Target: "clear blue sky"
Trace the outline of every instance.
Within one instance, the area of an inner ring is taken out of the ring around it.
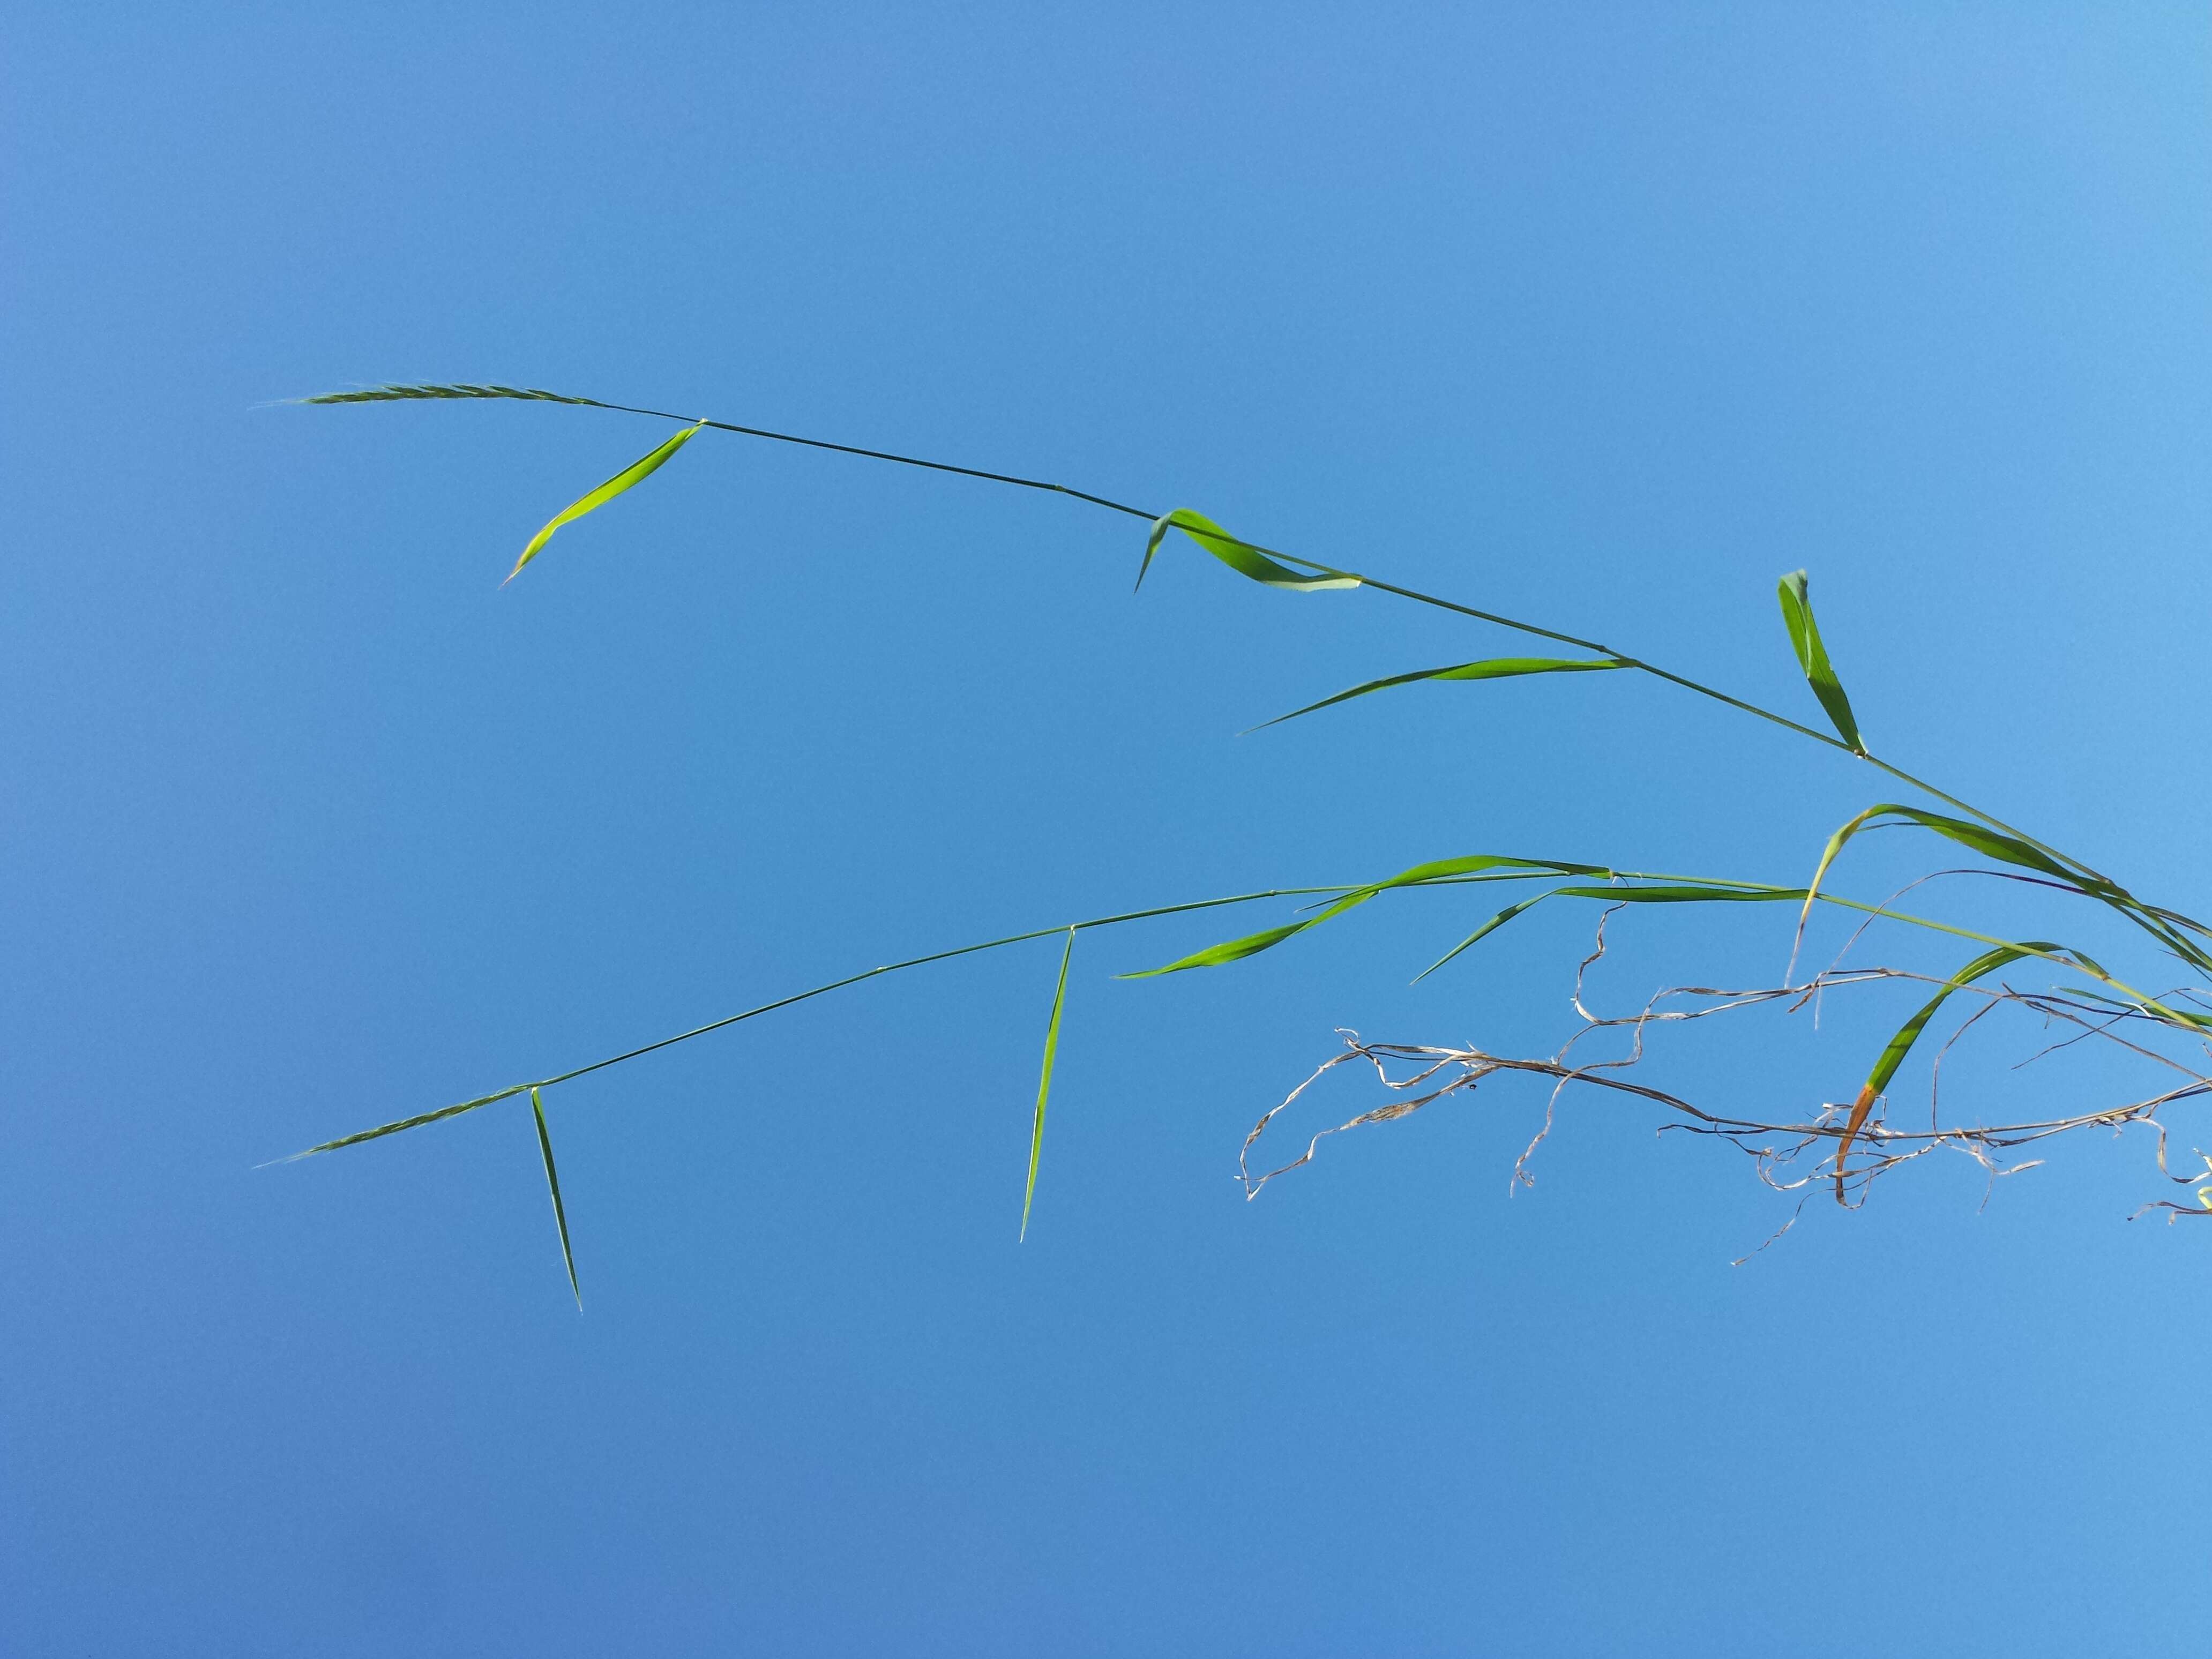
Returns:
[[[2189,1641],[2212,1561],[2197,1463],[2212,1233],[2124,1218],[2157,1188],[2147,1140],[2083,1140],[1984,1198],[1971,1167],[1925,1164],[1732,1268],[1790,1212],[1736,1157],[1603,1097],[1572,1105],[1517,1196],[1507,1179],[1542,1100],[1509,1085],[1351,1138],[1249,1205],[1231,1177],[1243,1131],[1353,1027],[1372,1037],[1544,1049],[1563,1036],[1589,917],[1535,918],[1412,990],[1471,904],[1389,904],[1234,971],[1114,981],[1236,928],[1202,921],[1087,939],[1077,954],[1036,1220],[1016,1243],[1030,1107],[1057,947],[1048,942],[831,997],[549,1095],[586,1308],[568,1300],[526,1113],[512,1106],[302,1165],[252,1167],[315,1140],[556,1069],[889,958],[1087,915],[1491,849],[1791,881],[1875,784],[1850,761],[1626,677],[1412,690],[1252,737],[1242,728],[1364,678],[1520,647],[1374,596],[1269,593],[1182,549],[1132,598],[1142,526],[1053,499],[714,435],[498,586],[530,531],[659,434],[629,417],[514,404],[299,410],[265,401],[385,379],[515,380],[1046,476],[1602,638],[1814,718],[1773,609],[1775,577],[1808,565],[1836,657],[1877,745],[2185,908],[2202,908],[2208,771],[2197,704],[2209,593],[2212,33],[2197,7],[134,7],[20,8],[0,70],[0,1647],[13,1654],[2075,1654]],[[1739,1106],[1849,1095],[1880,1021],[1835,1018],[1670,1050],[1663,1080]],[[1633,1002],[1665,978],[1772,977],[1787,925],[1770,914],[1625,927],[1605,994]],[[1989,1047],[1962,1111],[2057,1097]]]

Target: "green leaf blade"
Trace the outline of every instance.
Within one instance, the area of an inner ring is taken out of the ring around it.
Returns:
[[[1316,915],[1218,944],[1160,967],[1118,975],[1126,979],[1154,977],[1190,969],[1224,965],[1260,953],[1338,915],[1373,896],[1377,889],[1366,889],[1337,901]]]
[[[580,1294],[554,1157],[538,1087],[532,1086],[529,1091],[538,1139],[567,1272],[578,1310],[581,1311]]]
[[[1119,975],[1125,979],[1153,977],[1188,969],[1224,965],[1268,950],[1305,931],[1330,921],[1383,892],[1482,876],[1483,872],[1522,872],[1529,878],[1564,875],[1604,876],[1611,873],[1601,866],[1529,860],[1506,855],[1479,854],[1416,865],[1389,878],[1350,890],[1315,915],[1215,945],[1158,968]],[[1519,874],[1507,873],[1487,878],[1516,879]]]
[[[1845,745],[1863,757],[1867,751],[1847,697],[1829,659],[1810,604],[1808,572],[1801,569],[1782,578],[1777,588],[1782,611],[1802,672]]]
[[[1828,872],[1847,844],[1864,830],[1906,823],[1928,830],[1985,858],[2028,872],[2106,906],[2151,935],[2176,957],[2198,969],[2212,970],[2212,956],[2193,943],[2181,930],[2197,927],[2189,918],[2148,905],[2112,881],[2027,838],[1966,819],[1898,803],[1879,803],[1854,816],[1832,836],[1817,865],[1799,921],[1799,938]]]
[[[1415,983],[1436,972],[1485,938],[1537,904],[1554,896],[1555,890],[1547,890],[1506,907],[1491,917],[1416,977]]]
[[[1425,681],[1480,681],[1542,674],[1614,670],[1637,666],[1628,659],[1610,657],[1596,659],[1547,659],[1528,658],[1492,659],[1386,677],[1358,685],[1261,724],[1257,731],[1376,691]]]
[[[1900,1027],[1889,1041],[1865,1080],[1866,1085],[1879,1093],[1887,1088],[1936,1013],[1954,992],[2013,962],[2044,952],[2055,952],[2063,948],[2045,941],[2028,941],[2018,945],[2007,945],[1991,949],[1973,959],[1940,987],[1928,1002]]]
[[[505,580],[511,581],[538,553],[557,531],[627,492],[667,462],[686,443],[704,428],[703,421],[681,431],[562,510],[538,532],[523,551]]]
[[[1374,884],[1374,891],[1448,881],[1483,872],[1521,871],[1532,877],[1543,874],[1607,876],[1612,872],[1604,866],[1551,860],[1534,860],[1510,855],[1476,854],[1416,865],[1390,878]]]
[[[2048,941],[2033,940],[1999,945],[1972,959],[1939,987],[1932,997],[1893,1034],[1870,1071],[1855,1102],[1835,1156],[1835,1191],[1838,1203],[1844,1203],[1845,1159],[1873,1108],[1933,1018],[1953,994],[2002,967],[2025,957],[2057,955],[2065,948]]]
[[[1338,570],[1304,574],[1268,556],[1266,550],[1237,538],[1210,519],[1188,509],[1176,509],[1152,522],[1137,582],[1139,588],[1156,553],[1170,530],[1179,530],[1218,561],[1251,580],[1283,591],[1311,592],[1357,588],[1362,585],[1359,578]]]
[[[1621,903],[1766,902],[1793,901],[1802,899],[1806,890],[1799,888],[1662,883],[1637,885],[1568,885],[1551,890],[1557,896]]]
[[[1041,1158],[1042,1140],[1054,1066],[1070,963],[1077,930],[1071,926],[1060,963],[1043,1049],[1040,1079],[1035,1112],[1019,1239],[1025,1242]]]

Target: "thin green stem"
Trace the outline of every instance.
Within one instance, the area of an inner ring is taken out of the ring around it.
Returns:
[[[1039,939],[1142,920],[1278,897],[1340,893],[1352,890],[1344,887],[1308,887],[1279,889],[1220,897],[1061,924],[878,966],[740,1012],[525,1086],[545,1087],[567,1081],[878,976]]]
[[[880,975],[1060,934],[1273,898],[1344,894],[1357,886],[1280,888],[1155,908],[1060,924],[881,965],[789,995],[552,1076],[517,1084],[479,1097],[322,1143],[276,1162],[288,1162],[350,1146],[463,1114],[538,1089],[550,1088]]]
[[[2108,879],[2086,863],[2044,843],[2027,832],[1864,750],[1855,749],[1836,737],[1774,711],[1603,643],[1465,605],[1369,575],[1254,544],[1244,544],[1264,555],[1322,574],[1354,578],[1365,587],[1512,630],[1619,658],[1626,665],[1861,759],[1904,782],[2020,840],[2097,879]],[[709,428],[1060,495],[1133,517],[1157,522],[1159,514],[1064,484],[709,419],[698,422]],[[699,418],[656,410],[578,398],[581,405],[691,424]]]
[[[1342,569],[1272,549],[1248,544],[1265,555],[1318,572],[1354,578],[1364,586],[1516,631],[1610,656],[1628,666],[1849,754],[2099,880],[2109,880],[2084,862],[2041,842],[2029,833],[1863,749],[1856,749],[1831,734],[1607,644],[1472,607],[1346,569]]]
[[[1385,890],[1544,878],[1557,872],[1536,871],[1431,878],[1401,883],[1279,888],[1121,913],[1036,929],[927,954],[863,970],[546,1078],[516,1084],[490,1094],[321,1143],[278,1162],[288,1162],[356,1145],[461,1115],[509,1098],[571,1081],[875,977],[1064,933],[1071,938],[1079,932],[1279,897],[1341,896]],[[2056,951],[1822,891],[1814,896],[1820,902],[1992,946],[2007,946],[2087,975],[2111,987],[2142,1011],[2161,1015],[2177,1027],[2202,1031],[2212,1022],[2176,1012],[2071,952]],[[1605,868],[1595,873],[1607,880],[1699,884],[1786,898],[1805,898],[1808,890],[1732,878]]]
[[[1158,515],[1103,496],[1048,482],[713,420],[678,416],[669,412],[578,398],[586,406],[641,415],[691,424],[701,424],[713,429],[908,465],[1018,487],[1058,494],[1133,517],[1153,520]]]
[[[2021,841],[2092,879],[2117,886],[2088,864],[2051,846],[1985,810],[1936,787],[1874,754],[1791,718],[1595,641],[1458,603],[1364,574],[1247,543],[1257,553],[1318,573],[1349,578],[1382,592],[1519,632],[1600,653],[1667,682],[1862,759],[1903,782]],[[1060,483],[668,411],[545,392],[500,386],[390,386],[305,399],[312,403],[347,403],[412,398],[488,398],[539,400],[632,414],[1058,495],[1135,518],[1159,523],[1160,515],[1141,507]]]

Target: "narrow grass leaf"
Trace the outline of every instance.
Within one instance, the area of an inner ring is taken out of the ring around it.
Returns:
[[[1711,885],[1701,884],[1660,884],[1642,885],[1606,886],[1564,886],[1552,890],[1555,896],[1591,899],[1620,903],[1765,902],[1796,900],[1803,896],[1804,889],[1760,886]]]
[[[1894,823],[1911,824],[1933,832],[1980,855],[2051,880],[2112,908],[2156,939],[2165,948],[2195,968],[2212,972],[2212,956],[2185,937],[2180,929],[2203,930],[2189,918],[2143,903],[2119,885],[2027,839],[1965,819],[1895,803],[1880,803],[1862,811],[1838,829],[1828,840],[1808,889],[1798,926],[1799,939],[1826,873],[1845,846],[1865,829]]]
[[[555,1162],[538,1088],[532,1086],[529,1091],[538,1138],[567,1271],[578,1309],[581,1310],[580,1295]]]
[[[1188,969],[1223,965],[1255,955],[1341,915],[1371,898],[1380,888],[1364,889],[1335,902],[1311,917],[1218,944],[1158,968],[1118,975],[1130,979],[1158,976]]]
[[[626,492],[662,466],[681,447],[703,428],[704,422],[684,429],[562,510],[544,526],[530,541],[506,580],[509,582],[534,558],[556,532]]]
[[[1351,890],[1314,915],[1211,946],[1162,967],[1118,975],[1128,979],[1158,976],[1187,969],[1222,965],[1251,957],[1333,919],[1389,890],[1446,883],[1486,872],[1524,872],[1532,878],[1541,875],[1609,875],[1603,866],[1527,860],[1507,855],[1480,854],[1416,865],[1389,878]]]
[[[2183,914],[2160,905],[2144,903],[2141,906],[2145,913],[2204,936],[2212,936],[2212,927]]]
[[[1169,531],[1180,530],[1219,561],[1258,583],[1286,591],[1308,592],[1355,588],[1361,585],[1358,578],[1342,573],[1303,574],[1268,556],[1263,550],[1234,537],[1210,519],[1188,509],[1177,509],[1158,519],[1152,526],[1137,581],[1139,589],[1151,563]]]
[[[1259,730],[1376,691],[1422,681],[1477,681],[1550,673],[1612,670],[1635,666],[1628,659],[1615,658],[1561,659],[1556,659],[1513,658],[1488,659],[1387,677],[1352,688],[1250,729]]]
[[[1534,906],[1552,896],[1556,890],[1548,890],[1509,906],[1492,916],[1458,944],[1416,976],[1415,983],[1434,973],[1486,937]]]
[[[1778,588],[1781,609],[1802,672],[1844,741],[1855,753],[1867,753],[1848,700],[1830,662],[1809,601],[1808,573],[1801,569],[1782,578]]]
[[[1711,885],[1701,884],[1661,884],[1636,886],[1593,885],[1560,885],[1518,902],[1498,912],[1416,977],[1415,983],[1432,974],[1493,932],[1540,902],[1555,896],[1578,897],[1616,902],[1688,902],[1777,900],[1797,897],[1800,890]],[[1586,866],[1556,866],[1552,868],[1567,874],[1603,874],[1610,872]]]
[[[1934,1016],[1954,992],[2013,962],[2029,957],[2057,953],[2064,948],[2047,941],[2027,941],[1994,948],[1972,960],[1940,987],[1929,1000],[1898,1030],[1879,1056],[1855,1102],[1835,1157],[1835,1188],[1838,1203],[1844,1203],[1844,1161],[1875,1103],[1893,1079]]]
[[[1845,844],[1870,821],[1887,810],[1881,805],[1859,813],[1836,831],[1827,842],[1807,890],[1793,939],[1789,974],[1794,974],[1796,961],[1814,904],[1819,896],[1824,878]]]
[[[1040,1079],[1035,1112],[1020,1233],[1019,1237],[1024,1242],[1038,1172],[1048,1103],[1053,1077],[1066,984],[1076,929],[1071,927],[1068,931],[1045,1038]]]
[[[1485,872],[1521,871],[1536,874],[1608,876],[1613,873],[1607,866],[1552,860],[1529,860],[1510,855],[1476,854],[1418,864],[1388,879],[1373,884],[1374,891],[1445,882]]]

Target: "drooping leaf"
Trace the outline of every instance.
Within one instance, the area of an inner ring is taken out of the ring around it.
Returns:
[[[1866,751],[1848,700],[1828,659],[1809,600],[1808,573],[1802,569],[1782,578],[1778,586],[1780,605],[1802,671],[1843,740],[1854,751],[1863,755]]]
[[[1449,882],[1491,872],[1524,872],[1530,875],[1602,875],[1610,873],[1601,866],[1526,860],[1510,856],[1482,854],[1419,864],[1388,879],[1352,890],[1314,915],[1213,945],[1161,967],[1119,975],[1122,978],[1153,977],[1187,969],[1222,965],[1255,955],[1336,917],[1383,892],[1395,889]]]
[[[1972,960],[1940,987],[1928,1002],[1897,1030],[1876,1060],[1855,1102],[1835,1157],[1835,1188],[1838,1203],[1844,1202],[1844,1161],[1875,1103],[1890,1083],[1931,1019],[1954,992],[2013,962],[2032,956],[2059,953],[2064,947],[2045,941],[2028,941],[1995,947]]]
[[[1070,927],[1059,973],[1044,1043],[1040,1080],[1035,1112],[1020,1235],[1024,1242],[1037,1176],[1048,1097],[1052,1082],[1066,989],[1076,929]]]
[[[1899,804],[1880,803],[1862,811],[1838,829],[1827,842],[1808,888],[1798,926],[1800,938],[1826,873],[1845,846],[1863,830],[1891,823],[1907,823],[1925,829],[1977,854],[2057,883],[2114,908],[2191,966],[2212,971],[2212,956],[2183,935],[2181,927],[2198,928],[2189,918],[2144,904],[2126,890],[2025,838],[1962,818]]]
[[[1178,509],[1159,517],[1152,526],[1137,581],[1139,588],[1157,551],[1170,530],[1180,530],[1219,561],[1255,581],[1285,591],[1307,592],[1352,588],[1361,586],[1358,578],[1338,571],[1304,574],[1268,556],[1262,550],[1234,537],[1210,519],[1188,509]]]
[[[1879,1092],[1885,1090],[1936,1012],[1954,992],[2013,962],[2032,956],[2060,951],[2063,948],[2046,941],[2027,941],[2021,944],[1997,946],[1976,957],[1941,986],[1929,1001],[1894,1034],[1867,1077],[1866,1085]]]
[[[1801,943],[1814,905],[1820,891],[1824,878],[1846,843],[1862,829],[1888,809],[1879,804],[1858,814],[1838,829],[1828,840],[1807,890],[1797,923],[1790,967],[1794,973],[1796,944]]]
[[[1361,889],[1332,903],[1313,916],[1213,945],[1158,968],[1122,975],[1122,978],[1152,977],[1194,969],[1223,965],[1255,955],[1305,931],[1333,919],[1374,896],[1380,888]]]
[[[1487,659],[1392,676],[1366,683],[1267,721],[1252,730],[1258,730],[1384,689],[1423,681],[1474,681],[1551,673],[1611,670],[1636,666],[1627,659],[1616,658],[1561,659],[1556,659],[1514,658]]]
[[[1491,917],[1416,977],[1416,983],[1440,969],[1486,937],[1535,905],[1553,896],[1554,890],[1547,890],[1504,908]]]
[[[684,429],[570,505],[548,522],[530,541],[506,580],[510,581],[533,559],[557,530],[621,495],[655,471],[703,428],[703,422]]]
[[[553,1153],[538,1088],[532,1086],[529,1091],[538,1138],[567,1271],[580,1312],[581,1308],[580,1295]]]
[[[1646,884],[1643,884],[1560,885],[1516,902],[1498,912],[1416,977],[1416,982],[1437,970],[1481,939],[1538,903],[1553,897],[1573,897],[1624,903],[1650,902],[1766,902],[1796,898],[1802,890],[1700,883]],[[1550,866],[1566,874],[1611,874],[1586,866]]]
[[[2166,907],[2150,903],[2142,903],[2141,907],[2145,913],[2204,936],[2212,937],[2212,927]]]

